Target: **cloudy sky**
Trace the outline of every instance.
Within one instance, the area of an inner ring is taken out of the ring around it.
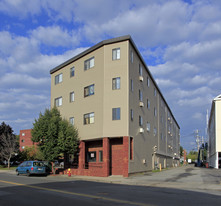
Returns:
[[[188,150],[194,149],[195,145],[193,133],[198,128],[201,136],[205,136],[206,118],[206,110],[210,111],[212,99],[221,93],[221,0],[215,0],[92,0],[0,0],[0,124],[3,120],[14,129],[15,133],[19,135],[19,130],[31,128],[35,118],[39,117],[39,113],[50,107],[50,76],[49,71],[56,66],[102,40],[114,37],[130,34],[139,49],[181,128],[181,145]]]

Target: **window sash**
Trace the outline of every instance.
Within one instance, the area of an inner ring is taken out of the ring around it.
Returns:
[[[55,84],[61,83],[63,79],[62,77],[63,77],[62,73],[55,76]]]
[[[99,162],[103,162],[103,151],[99,151]]]
[[[89,114],[85,114],[84,117],[84,124],[93,124],[94,122],[94,113],[87,113]]]
[[[133,80],[131,78],[131,89],[132,93],[134,89],[133,86]]]
[[[141,90],[139,90],[139,100],[142,101],[143,101],[143,94]]]
[[[139,63],[139,75],[142,76],[143,74],[143,69],[141,65]]]
[[[112,111],[112,120],[120,120],[120,108],[113,108]]]
[[[74,102],[74,92],[71,92],[70,95],[70,102]]]
[[[93,67],[94,67],[95,63],[94,65],[94,57],[91,58],[87,60],[85,60],[84,65],[84,70],[87,70]]]
[[[89,86],[88,86],[84,88],[84,97],[91,96],[89,95],[94,95],[94,84]]]
[[[139,116],[139,126],[143,126],[143,120],[142,116]]]
[[[71,125],[74,125],[74,117],[70,117],[69,121]]]
[[[70,77],[73,77],[75,74],[75,67],[71,67],[73,68],[70,68]]]
[[[133,121],[134,117],[132,108],[131,110],[131,121]]]
[[[117,49],[113,49],[112,52],[112,59],[115,60],[119,60],[120,58],[120,48],[115,48]]]
[[[151,123],[147,122],[146,128],[149,133],[150,130],[150,124]]]
[[[120,77],[116,77],[118,78],[113,78],[112,81],[112,88],[113,90],[117,90],[120,89]]]
[[[59,107],[60,106],[62,105],[62,97],[58,97],[60,98],[56,98],[55,101],[55,106]]]
[[[131,61],[133,64],[133,51],[131,51]]]

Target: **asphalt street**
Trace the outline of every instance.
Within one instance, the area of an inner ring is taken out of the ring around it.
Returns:
[[[84,177],[74,176],[70,177],[64,176],[50,176],[46,177],[38,176],[33,176],[29,177],[25,176],[16,176],[14,172],[0,172],[0,206],[30,205],[34,206],[55,205],[57,206],[62,205],[140,205],[195,205],[220,205],[221,199],[221,187],[220,182],[221,174],[219,170],[214,170],[202,168],[186,167],[182,167],[180,168],[172,169],[156,173],[149,173],[133,176],[128,178],[124,178],[117,176],[106,178]],[[192,189],[191,186],[195,185]]]

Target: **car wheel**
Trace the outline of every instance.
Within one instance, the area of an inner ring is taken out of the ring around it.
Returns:
[[[16,170],[16,174],[18,177],[19,173],[18,170]]]
[[[28,171],[26,172],[27,176],[30,176],[30,172]]]

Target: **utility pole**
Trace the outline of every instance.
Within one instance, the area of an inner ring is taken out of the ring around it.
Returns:
[[[196,140],[197,147],[197,151],[199,151],[201,144],[201,142],[199,134],[199,130],[198,129],[195,131],[194,132]]]

